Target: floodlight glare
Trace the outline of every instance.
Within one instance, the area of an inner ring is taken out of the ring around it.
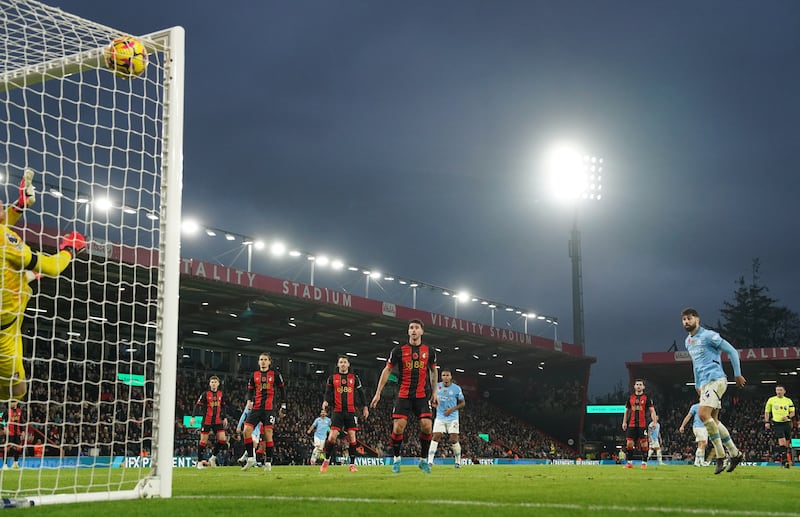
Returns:
[[[270,251],[273,255],[280,256],[284,254],[286,250],[286,248],[284,244],[280,242],[276,242],[271,245],[270,250]]]
[[[195,233],[199,230],[199,226],[197,222],[191,219],[186,220],[182,221],[182,228],[183,232],[190,235]]]
[[[330,263],[330,259],[326,256],[323,255],[316,258],[316,263],[320,266],[324,267],[326,266]]]

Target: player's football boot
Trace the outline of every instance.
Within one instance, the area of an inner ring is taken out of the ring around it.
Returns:
[[[393,462],[392,467],[392,472],[396,474],[398,474],[400,471],[400,466],[401,462],[399,459],[395,459]]]
[[[245,463],[241,470],[246,471],[250,469],[255,466],[256,461],[255,458],[247,458]]]
[[[19,469],[20,467],[17,461],[14,461],[11,468],[14,469]]]
[[[647,464],[646,462],[642,462],[641,465],[641,469],[645,469],[647,468]]]
[[[731,457],[726,472],[732,472],[744,458],[744,454],[740,451],[738,455],[734,457]]]
[[[217,458],[215,455],[211,455],[208,460],[210,468],[211,467],[217,467]]]
[[[9,470],[8,464],[4,463],[2,469],[3,470]]]
[[[205,465],[203,461],[197,461],[196,466],[197,469],[205,469]]]
[[[721,473],[725,468],[725,458],[716,458],[715,461],[715,469],[714,474],[716,475]]]
[[[431,468],[429,463],[425,459],[421,459],[418,465],[419,468],[426,474],[430,474],[431,472]]]
[[[238,458],[237,463],[241,466],[243,467],[245,464],[248,458],[248,455],[246,451],[245,451],[242,456]]]
[[[350,472],[358,472],[358,470],[355,464],[350,464],[349,467]]]
[[[270,472],[272,468],[272,466],[271,462],[265,462],[263,468],[265,473],[266,472]]]
[[[457,469],[461,468],[461,464],[459,463],[455,463],[454,466],[455,469]]]
[[[633,466],[632,462],[626,462],[626,463],[623,468],[628,469],[632,469],[633,467]]]
[[[322,464],[320,468],[320,472],[323,473],[325,473],[328,469],[330,463],[328,459],[325,459]]]

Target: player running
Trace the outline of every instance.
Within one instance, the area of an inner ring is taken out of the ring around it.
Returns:
[[[314,447],[311,454],[310,461],[310,465],[315,465],[317,459],[325,460],[325,455],[324,451],[325,447],[325,442],[331,427],[331,420],[327,415],[327,411],[322,409],[319,416],[314,420],[307,430],[307,434],[311,434],[313,431],[313,437]]]

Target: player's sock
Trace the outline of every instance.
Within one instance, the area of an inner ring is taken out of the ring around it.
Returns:
[[[438,442],[434,440],[431,440],[429,445],[429,449],[427,457],[427,461],[432,464],[434,463],[435,454],[437,450],[438,446]]]
[[[651,449],[649,450],[648,451],[646,461],[650,461],[650,458],[651,460],[653,450]]]
[[[336,455],[336,443],[332,442],[326,441],[324,450],[325,454],[325,459],[329,461],[329,462],[334,460]]]
[[[254,457],[253,448],[254,450],[252,437],[250,438],[245,438],[244,440],[245,450],[247,454],[248,457]]]
[[[265,443],[265,463],[267,463],[271,464],[273,456],[274,442],[270,441]]]
[[[660,449],[656,452],[656,453],[658,464],[663,463],[662,458],[662,453]]]
[[[787,447],[785,446],[779,446],[780,462],[784,463],[788,462],[787,455]]]
[[[722,422],[719,422],[717,425],[719,432],[721,441],[723,445],[728,451],[731,457],[735,457],[739,455],[739,450],[734,443],[731,437],[729,432]]]
[[[357,452],[357,442],[353,441],[355,442],[350,443],[349,446],[348,451],[350,459],[350,464],[354,466]]]
[[[399,434],[391,433],[392,446],[393,450],[393,456],[398,459],[401,455],[401,452],[403,440],[403,434]]]
[[[206,452],[206,446],[205,444],[202,444],[198,445],[198,461],[202,461],[204,459]]]
[[[420,447],[421,449],[420,454],[420,458],[427,459],[430,446],[432,438],[432,434],[427,434],[419,433]]]
[[[456,442],[452,444],[452,448],[454,455],[455,463],[460,466],[461,460],[461,447],[460,442]]]
[[[713,444],[715,452],[718,458],[724,458],[725,454],[725,450],[721,440],[720,433],[717,424],[712,417],[703,423],[706,428],[708,432],[709,440]]]

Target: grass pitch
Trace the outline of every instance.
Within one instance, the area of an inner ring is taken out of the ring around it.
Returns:
[[[313,514],[341,514],[357,516],[531,516],[618,516],[622,514],[668,515],[783,516],[800,515],[800,498],[795,494],[800,481],[800,469],[740,466],[734,473],[713,474],[713,468],[697,468],[690,466],[653,466],[626,470],[617,466],[532,465],[525,466],[469,465],[457,470],[450,466],[435,466],[429,476],[412,466],[404,466],[401,474],[393,475],[388,467],[361,467],[355,474],[340,466],[332,466],[325,475],[315,467],[274,467],[268,474],[259,469],[243,472],[236,466],[201,470],[185,468],[174,470],[173,498],[41,506],[24,510],[27,515],[114,515],[127,517],[141,515],[242,515],[305,516]],[[79,474],[88,478],[89,472],[80,469]]]

